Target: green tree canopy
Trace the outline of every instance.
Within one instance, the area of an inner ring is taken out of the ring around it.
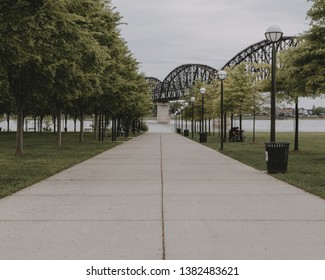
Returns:
[[[254,95],[253,78],[250,72],[246,70],[246,66],[243,62],[236,67],[228,70],[228,76],[225,82],[225,89],[224,98],[225,110],[226,112],[237,113],[251,112],[254,104]]]
[[[146,114],[150,105],[150,98],[149,91],[144,78],[138,71],[138,64],[128,49],[125,41],[121,38],[118,26],[121,18],[119,14],[112,9],[110,0],[0,0],[0,72],[7,85],[8,92],[15,102],[17,118],[17,143],[16,154],[21,155],[23,148],[23,132],[22,121],[27,110],[27,106],[31,101],[35,104],[33,113],[33,106],[28,106],[28,113],[37,114],[45,114],[40,108],[50,108],[53,114],[57,116],[59,125],[59,119],[63,110],[74,107],[81,119],[85,113],[96,107],[116,115],[120,114],[136,116]],[[57,142],[60,146],[60,137]],[[50,105],[46,106],[47,101]]]
[[[325,11],[324,0],[310,0],[314,3],[306,15],[311,19],[310,28],[307,32],[303,34],[299,40],[299,45],[295,48],[288,49],[283,58],[285,70],[286,82],[291,91],[296,93],[300,96],[315,96],[325,92]]]

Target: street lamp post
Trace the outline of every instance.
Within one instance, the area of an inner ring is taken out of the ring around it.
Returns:
[[[174,130],[176,133],[177,129],[177,111],[175,111],[174,114]]]
[[[206,93],[206,89],[202,87],[201,89],[200,87],[200,92],[202,96],[202,105],[201,110],[202,108],[201,115],[201,122],[200,131],[202,134],[204,127],[204,94]]]
[[[187,106],[188,108],[188,102],[186,102],[184,103],[185,111],[185,125],[184,136],[188,136],[189,135],[189,131],[187,126],[188,124],[187,125],[188,119],[188,115],[187,117],[188,111]]]
[[[223,96],[224,90],[223,86],[223,82],[227,77],[227,72],[223,70],[222,70],[218,72],[218,77],[221,81],[221,93],[220,110],[220,120],[221,128],[220,126],[221,131],[220,136],[220,150],[223,150],[224,134],[224,124],[223,120],[224,116],[224,111]]]
[[[271,75],[271,119],[270,138],[270,142],[275,142],[275,129],[276,107],[276,100],[275,96],[276,88],[276,44],[282,37],[283,33],[280,27],[275,25],[274,26],[270,26],[265,32],[265,36],[268,41],[272,43],[272,62],[271,66],[272,70]]]
[[[188,102],[185,102],[184,106],[185,108],[185,128],[187,131],[187,112]]]
[[[181,132],[183,132],[183,116],[184,106],[181,106]]]
[[[191,97],[192,109],[192,119],[191,126],[192,140],[194,137],[194,130],[193,132],[194,128],[194,107],[195,97],[193,97],[195,96]]]
[[[271,42],[272,48],[272,61],[271,84],[271,121],[270,138],[270,142],[265,144],[265,150],[267,166],[267,171],[270,173],[276,173],[280,172],[284,173],[287,172],[288,157],[289,151],[289,147],[290,143],[280,142],[275,142],[276,134],[275,130],[276,108],[276,57],[277,43],[281,38],[283,36],[283,32],[279,26],[271,26],[266,30],[265,35],[267,41]]]
[[[202,96],[202,108],[201,119],[200,136],[199,142],[202,143],[206,143],[207,141],[207,134],[204,130],[204,94],[206,93],[206,89],[202,87],[201,89],[200,87],[200,92]]]
[[[179,108],[178,110],[179,120],[177,132],[180,133],[181,133],[181,109]]]
[[[255,134],[256,134],[255,132],[256,128],[255,130],[256,126],[256,108],[255,103],[252,109],[253,111],[253,143],[255,143]]]

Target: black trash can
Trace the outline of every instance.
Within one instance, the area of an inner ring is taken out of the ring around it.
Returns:
[[[186,129],[184,131],[184,136],[189,136],[189,131],[190,130]]]
[[[181,133],[181,128],[177,128],[176,132],[177,130],[177,133]]]
[[[284,142],[269,142],[265,143],[265,155],[267,166],[267,172],[270,173],[286,173],[287,171],[288,161],[289,147],[290,143]]]
[[[207,132],[200,132],[199,135],[200,136],[199,141],[201,143],[206,143],[207,141]]]

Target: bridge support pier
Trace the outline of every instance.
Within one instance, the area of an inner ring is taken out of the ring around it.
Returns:
[[[169,102],[157,102],[157,122],[160,123],[168,123],[170,122],[169,109]]]

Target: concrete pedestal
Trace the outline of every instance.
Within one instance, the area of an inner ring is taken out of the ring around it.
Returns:
[[[157,102],[157,122],[160,123],[168,123],[170,122],[169,109],[169,103],[167,102]]]

